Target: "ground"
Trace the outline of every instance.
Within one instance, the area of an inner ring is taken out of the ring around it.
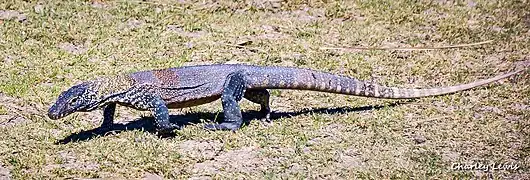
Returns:
[[[497,178],[530,179],[530,80],[528,71],[508,79],[471,90],[450,95],[407,101],[386,100],[303,91],[272,90],[273,125],[254,120],[258,106],[245,100],[241,102],[248,124],[236,132],[214,132],[202,130],[202,124],[222,118],[220,102],[172,111],[172,121],[192,122],[173,137],[158,137],[152,130],[151,118],[147,112],[139,112],[122,107],[118,108],[117,129],[106,132],[94,130],[102,121],[101,111],[74,114],[59,120],[50,120],[44,114],[60,92],[82,81],[99,76],[107,76],[144,70],[199,64],[222,63],[239,63],[304,67],[346,75],[390,86],[413,88],[453,85],[498,75],[530,64],[530,1],[458,0],[413,1],[361,0],[342,2],[259,0],[241,2],[229,1],[78,1],[4,1],[0,2],[0,133],[0,179],[57,178],[185,178],[198,179],[235,177],[240,179],[315,178],[343,179],[360,178],[374,179],[387,178]],[[382,50],[326,49],[332,47],[439,47],[489,41],[485,44],[455,48],[416,51]],[[457,170],[452,167],[458,164],[497,163],[515,164],[517,168],[478,170]]]

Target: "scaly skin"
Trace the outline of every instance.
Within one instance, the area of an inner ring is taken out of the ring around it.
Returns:
[[[376,84],[344,76],[306,69],[287,67],[277,67],[224,64],[193,66],[140,72],[112,77],[102,78],[82,83],[71,88],[61,94],[54,105],[49,109],[48,116],[52,119],[58,119],[74,112],[82,112],[91,111],[98,108],[104,108],[104,118],[102,126],[107,127],[112,126],[116,104],[127,106],[140,110],[147,110],[153,112],[155,119],[155,126],[160,133],[167,133],[178,127],[169,123],[168,109],[194,106],[211,102],[221,98],[224,114],[224,120],[219,124],[207,124],[204,128],[215,130],[237,130],[242,125],[242,116],[238,102],[244,98],[261,105],[261,111],[267,121],[270,115],[269,96],[267,89],[292,89],[317,91],[378,98],[399,99],[408,99],[448,94],[469,89],[503,79],[523,71],[521,70],[467,84],[447,87],[428,89],[407,89],[381,86]]]

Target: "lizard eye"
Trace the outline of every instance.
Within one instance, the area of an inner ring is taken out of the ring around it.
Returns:
[[[78,99],[79,98],[75,97],[71,99],[69,103],[72,105],[75,105]]]

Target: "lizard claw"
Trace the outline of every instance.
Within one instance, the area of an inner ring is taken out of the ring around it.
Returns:
[[[262,119],[261,120],[261,124],[265,126],[266,127],[270,127],[274,125],[274,122],[273,121],[269,119],[264,118]]]
[[[264,115],[264,117],[259,120],[263,123],[261,124],[263,124],[268,127],[273,125],[273,122],[270,118],[270,111],[265,111],[263,112],[262,110],[262,112]]]
[[[263,122],[272,123],[272,120],[270,118],[270,113],[266,113],[264,118],[262,118],[262,120]]]
[[[157,133],[161,135],[168,135],[173,133],[173,130],[177,129],[181,129],[182,127],[178,125],[174,124],[170,124],[164,127],[161,127],[156,129]]]

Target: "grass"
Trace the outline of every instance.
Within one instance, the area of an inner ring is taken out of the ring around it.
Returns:
[[[283,65],[303,67],[343,74],[362,79],[373,79],[384,85],[403,87],[434,87],[469,82],[499,74],[528,63],[530,51],[530,15],[526,9],[530,4],[526,1],[389,1],[385,0],[340,2],[302,1],[195,2],[153,1],[6,1],[0,2],[0,10],[12,10],[16,17],[0,19],[0,106],[0,166],[14,179],[45,178],[135,178],[153,175],[176,179],[201,177],[258,179],[294,178],[331,178],[402,179],[491,177],[524,179],[529,178],[530,146],[530,84],[528,72],[498,83],[451,95],[421,99],[396,105],[394,101],[312,92],[273,90],[272,109],[277,112],[274,124],[266,125],[254,120],[237,132],[209,132],[201,129],[202,123],[187,126],[172,138],[160,138],[150,131],[148,114],[121,107],[117,119],[127,130],[96,135],[62,144],[57,142],[77,134],[90,134],[101,122],[101,112],[78,113],[56,121],[45,118],[46,109],[62,91],[79,82],[99,76],[194,64],[235,62],[263,65]],[[368,47],[430,47],[479,42],[494,39],[492,44],[462,48],[427,51],[356,51],[320,50],[321,47],[363,46]],[[213,121],[222,109],[217,101],[210,104],[173,111],[175,117]],[[475,163],[516,163],[521,167],[517,170],[473,171],[458,171],[450,169],[453,163]],[[244,111],[257,109],[256,105],[242,101]],[[382,106],[382,108],[362,108],[367,106]],[[236,45],[247,41],[242,49]]]

